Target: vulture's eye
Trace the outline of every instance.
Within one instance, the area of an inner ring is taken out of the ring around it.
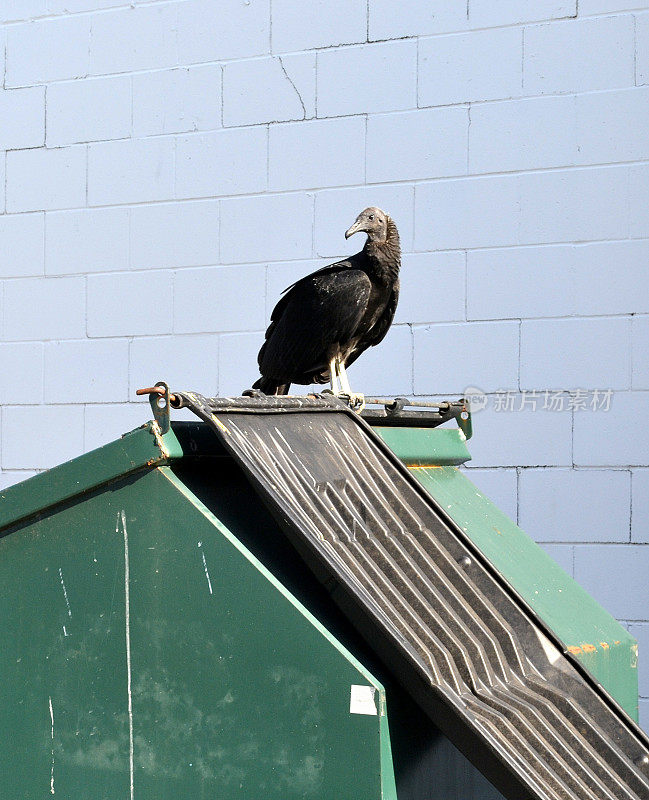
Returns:
[[[374,215],[369,215],[369,219],[372,220],[374,219]]]

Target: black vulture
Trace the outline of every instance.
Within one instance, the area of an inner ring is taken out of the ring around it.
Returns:
[[[360,213],[354,223],[345,233],[345,239],[358,232],[365,232],[368,238],[362,250],[356,254],[304,277],[286,289],[273,311],[258,358],[261,376],[252,387],[266,394],[287,394],[291,384],[331,383],[333,393],[349,396],[351,404],[362,404],[362,395],[353,395],[345,369],[369,347],[376,345],[385,337],[394,317],[399,293],[400,245],[399,236],[395,222],[381,208],[369,207]]]

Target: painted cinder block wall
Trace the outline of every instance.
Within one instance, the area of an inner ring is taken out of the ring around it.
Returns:
[[[281,290],[306,271],[357,248],[360,237],[345,242],[343,232],[365,204],[383,205],[399,224],[403,245],[403,294],[388,340],[349,370],[354,387],[365,392],[457,396],[469,385],[487,393],[487,408],[475,416],[472,478],[640,639],[641,720],[649,727],[649,276],[649,4],[630,0],[400,0],[165,0],[129,3],[118,0],[5,0],[0,5],[0,404],[0,485],[5,486],[107,441],[147,419],[147,405],[135,401],[134,390],[164,376],[174,386],[224,395],[238,393],[256,377],[255,358],[270,311]],[[612,390],[610,410],[543,410],[545,390]],[[499,411],[505,391],[515,410]]]

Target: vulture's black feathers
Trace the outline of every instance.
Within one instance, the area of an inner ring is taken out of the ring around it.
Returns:
[[[261,377],[253,386],[266,394],[287,394],[291,383],[305,384],[333,382],[339,380],[342,391],[350,392],[345,369],[369,347],[378,344],[385,336],[394,317],[399,292],[400,246],[397,227],[390,217],[378,208],[371,207],[364,210],[345,234],[346,238],[357,232],[367,232],[368,238],[362,250],[349,258],[323,268],[301,279],[287,289],[273,310],[265,341],[258,355]]]

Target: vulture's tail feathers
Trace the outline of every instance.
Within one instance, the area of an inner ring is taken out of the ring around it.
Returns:
[[[267,378],[262,376],[254,383],[252,388],[260,391],[267,395],[287,395],[290,387],[290,383],[281,384],[271,378]]]

